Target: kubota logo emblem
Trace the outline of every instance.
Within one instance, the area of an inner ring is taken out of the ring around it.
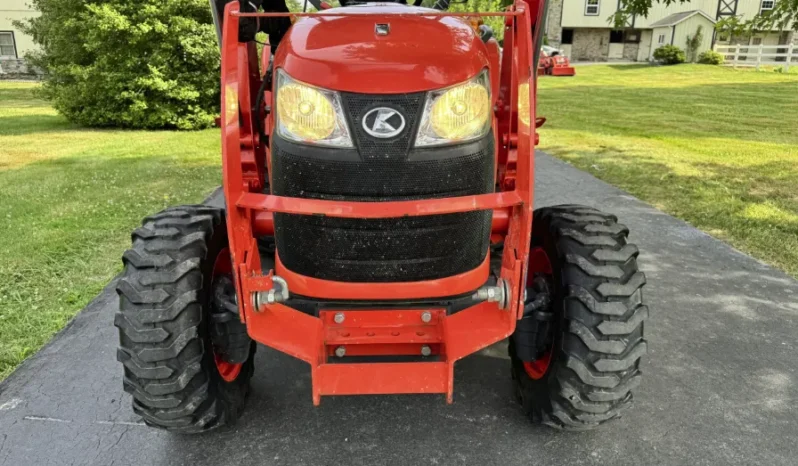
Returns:
[[[390,138],[396,136],[402,132],[406,125],[405,120],[401,113],[394,109],[386,107],[377,107],[366,113],[362,121],[362,125],[365,131],[370,135],[377,138]]]

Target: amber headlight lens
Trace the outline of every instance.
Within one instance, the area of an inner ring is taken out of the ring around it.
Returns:
[[[303,139],[313,141],[327,138],[333,131],[335,127],[335,116],[332,104],[324,95],[312,88],[297,84],[289,84],[280,89],[277,100],[277,113],[282,123],[288,131]]]
[[[488,119],[489,113],[489,98],[487,90],[481,85],[474,83],[469,83],[447,91],[436,100],[432,107],[431,124],[434,131],[441,138],[452,140],[460,140],[469,138],[482,132]]]
[[[531,114],[529,102],[530,96],[529,92],[530,88],[529,83],[523,83],[518,86],[518,118],[524,125],[529,126],[530,124]]]
[[[471,140],[484,136],[490,128],[491,118],[490,98],[487,71],[468,82],[443,90],[430,92],[427,97],[425,109],[416,142],[416,146],[424,146],[456,143]]]
[[[281,70],[278,70],[278,82],[276,99],[277,129],[279,134],[287,139],[299,142],[342,147],[353,147],[343,115],[338,95],[334,92],[310,86],[294,80]]]

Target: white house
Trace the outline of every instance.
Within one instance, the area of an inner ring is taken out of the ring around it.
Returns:
[[[667,44],[677,46],[683,50],[687,49],[688,38],[697,34],[700,28],[702,40],[697,50],[702,51],[712,48],[713,32],[716,21],[701,10],[694,10],[685,12],[673,13],[660,20],[650,24],[647,29],[642,30],[641,39],[637,60],[646,60],[657,48]]]
[[[561,48],[573,60],[605,61],[620,60],[645,61],[650,60],[654,50],[662,45],[671,44],[685,49],[688,34],[692,36],[700,25],[704,39],[698,50],[700,52],[711,48],[714,43],[727,43],[732,38],[719,36],[714,30],[714,24],[725,17],[738,16],[745,20],[752,18],[761,12],[773,9],[776,0],[692,0],[686,3],[675,3],[668,6],[656,2],[649,11],[648,17],[637,16],[631,19],[624,30],[614,30],[609,20],[620,6],[620,0],[550,0],[546,26],[546,36],[550,45]],[[743,39],[734,38],[735,44],[743,40],[747,45],[779,45],[794,42],[798,45],[798,35],[792,31],[764,31]]]
[[[0,0],[0,73],[28,73],[24,61],[24,54],[36,47],[31,37],[24,34],[13,25],[14,20],[23,20],[38,14],[28,4],[28,0]]]

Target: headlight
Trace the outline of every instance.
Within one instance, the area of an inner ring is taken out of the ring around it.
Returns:
[[[489,131],[491,122],[491,112],[488,75],[486,71],[469,81],[450,88],[428,93],[424,110],[415,145],[424,146],[447,144],[466,141],[482,137]]]
[[[277,74],[278,79],[276,93],[276,124],[278,134],[284,138],[299,142],[340,147],[353,147],[352,142],[343,113],[339,95],[334,92],[315,87],[295,81],[279,68]]]
[[[529,102],[530,96],[530,87],[528,82],[518,85],[518,106],[517,110],[518,114],[518,118],[522,123],[528,127],[530,124],[531,114]]]

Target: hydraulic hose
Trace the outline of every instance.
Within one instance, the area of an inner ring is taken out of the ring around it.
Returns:
[[[261,144],[265,146],[269,146],[269,137],[265,133],[263,126],[263,120],[264,116],[262,111],[263,105],[263,98],[266,87],[272,81],[272,64],[273,56],[270,56],[269,64],[262,78],[262,82],[257,95],[255,105],[253,109],[253,113]]]

